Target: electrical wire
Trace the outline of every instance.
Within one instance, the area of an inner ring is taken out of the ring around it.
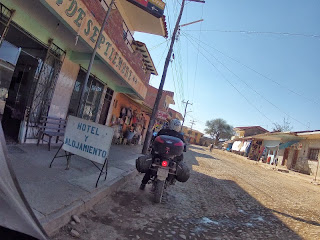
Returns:
[[[202,21],[200,24],[200,30],[198,40],[199,42],[197,52],[196,62],[195,69],[195,73],[193,83],[193,87],[192,102],[194,102],[194,101],[195,85],[197,73],[198,63],[199,53],[200,43],[201,33],[202,25]],[[201,20],[203,16],[203,4],[202,7],[201,19],[200,17]]]
[[[275,123],[268,117],[258,108],[251,102],[249,100],[245,95],[241,93],[233,83],[228,79],[225,76],[210,60],[210,59],[205,56],[200,50],[199,52],[220,74],[224,80],[226,80],[241,96],[254,108],[263,116],[269,121],[273,124]],[[194,47],[196,47],[190,39],[184,34],[186,37]]]
[[[156,49],[165,43],[167,43],[169,40],[169,38],[167,39],[163,42],[149,48],[147,49],[150,51],[154,51],[152,50]]]
[[[292,36],[307,37],[316,38],[320,38],[320,35],[316,34],[309,34],[299,33],[281,32],[263,31],[256,31],[238,30],[224,30],[215,29],[211,30],[202,30],[202,32],[212,32],[231,33],[237,33],[252,34],[266,34],[273,35]],[[200,31],[198,30],[184,30],[187,31]]]
[[[210,45],[202,41],[200,41],[200,42],[209,47],[222,54],[232,60],[243,66],[259,75],[264,78],[287,90],[292,93],[302,98],[318,105],[320,105],[320,103],[316,101],[313,99],[308,98],[305,96],[289,88],[270,78],[259,72],[247,65],[234,58]],[[195,40],[195,37],[189,34],[185,33],[188,36]]]
[[[289,117],[295,121],[306,127],[307,127],[307,125],[303,123],[295,118],[294,118],[284,111],[282,110],[277,106],[253,88],[245,81],[242,79],[229,68],[212,54],[207,51],[201,46],[204,51],[205,51],[211,56],[224,67],[232,74],[238,79],[242,82],[250,89],[271,105],[276,108],[282,113]]]

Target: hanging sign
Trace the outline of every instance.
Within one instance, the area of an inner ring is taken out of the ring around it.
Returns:
[[[163,1],[159,0],[127,0],[135,5],[148,12],[154,16],[158,18],[162,17],[164,12],[165,5],[166,5]]]
[[[158,110],[157,115],[156,119],[157,118],[162,120],[166,120],[168,117],[168,113],[164,112],[165,111]]]
[[[113,128],[109,127],[72,116],[69,116],[68,119],[64,139],[63,150],[74,154],[98,163],[103,164],[106,158],[108,157],[114,132]]]
[[[61,21],[68,27],[72,28],[73,31],[89,45],[94,49],[101,27],[96,18],[81,0],[40,0],[53,14],[58,15]],[[100,42],[97,49],[97,53],[102,61],[110,66],[125,82],[129,84],[140,97],[144,99],[146,95],[147,88],[143,82],[138,76],[136,72],[117,46],[111,39],[108,34],[104,31]]]

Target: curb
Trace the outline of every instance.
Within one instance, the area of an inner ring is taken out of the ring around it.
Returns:
[[[103,199],[105,197],[114,191],[115,191],[128,181],[132,179],[138,175],[138,173],[135,169],[124,173],[112,180],[107,184],[93,192],[85,196],[80,199],[75,201],[71,204],[45,217],[38,219],[46,232],[50,237],[57,233],[59,229],[69,223],[72,215],[79,215],[93,208],[93,206]]]

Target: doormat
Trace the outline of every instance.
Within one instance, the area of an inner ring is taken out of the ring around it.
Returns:
[[[22,154],[26,153],[26,152],[17,146],[7,146],[7,147],[9,154]]]

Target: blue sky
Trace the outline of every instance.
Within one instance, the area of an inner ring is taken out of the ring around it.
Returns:
[[[188,23],[203,18],[204,22],[194,24],[181,28],[181,33],[174,46],[174,58],[169,67],[164,89],[174,91],[176,104],[172,108],[183,113],[184,109],[182,102],[188,100],[194,105],[189,106],[185,125],[190,127],[190,120],[196,120],[194,128],[203,132],[207,120],[221,117],[234,127],[259,125],[271,131],[274,123],[282,123],[284,118],[288,119],[294,131],[320,129],[320,27],[320,1],[316,0],[284,0],[280,1],[272,0],[207,0],[205,4],[190,2],[185,6],[181,24]],[[135,33],[135,39],[146,43],[160,76],[151,77],[150,85],[159,87],[165,59],[170,41],[165,42],[163,37],[140,33]],[[171,36],[180,7],[181,0],[168,0],[165,12],[168,24],[169,36]],[[245,33],[239,31],[248,31]]]

